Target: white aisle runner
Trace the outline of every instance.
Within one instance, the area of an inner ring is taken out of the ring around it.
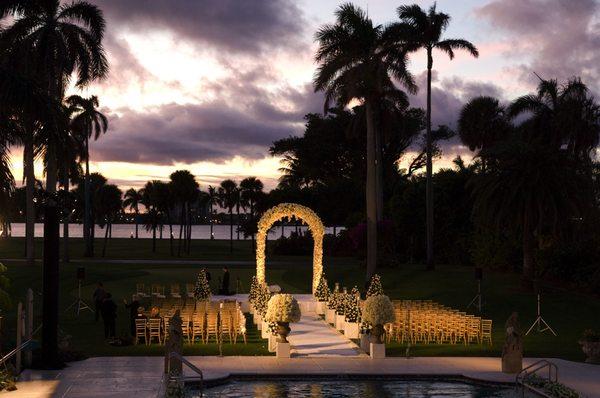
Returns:
[[[312,311],[303,312],[299,323],[290,324],[291,332],[288,338],[292,348],[292,354],[296,356],[327,357],[325,356],[358,356],[359,352],[354,344],[327,324]]]

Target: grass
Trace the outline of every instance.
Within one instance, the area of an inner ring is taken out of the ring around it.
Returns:
[[[583,330],[590,328],[600,331],[600,300],[574,292],[547,290],[543,295],[542,310],[543,316],[558,333],[558,338],[548,334],[531,334],[524,339],[525,355],[531,357],[555,357],[583,361],[583,355],[577,342]],[[535,318],[536,303],[534,294],[520,290],[518,274],[485,272],[482,288],[484,297],[484,316],[494,321],[493,346],[468,345],[419,345],[411,347],[411,356],[500,356],[504,337],[503,325],[513,310],[519,313],[522,328],[526,330]],[[380,269],[385,293],[396,299],[430,299],[463,311],[475,293],[475,285],[472,268],[456,266],[440,266],[434,271],[425,271],[421,265],[408,265],[393,269]],[[83,287],[83,297],[89,299],[97,281],[103,281],[119,306],[117,331],[124,335],[128,327],[128,315],[122,304],[123,298],[130,298],[137,282],[166,284],[194,282],[200,265],[148,263],[112,264],[98,262],[86,264],[87,278]],[[137,346],[113,347],[104,343],[102,325],[94,323],[92,314],[85,312],[77,320],[71,312],[61,314],[61,329],[72,337],[73,347],[92,356],[113,355],[163,355],[161,346]],[[296,258],[290,263],[267,266],[267,278],[270,283],[278,283],[289,293],[309,293],[312,269],[311,259],[307,258]],[[31,287],[37,292],[42,292],[41,265],[28,266],[21,262],[4,262],[8,267],[7,275],[11,281],[10,293],[15,302],[24,299],[26,288]],[[338,281],[344,286],[362,288],[364,271],[355,260],[338,259],[335,264],[325,259],[325,271],[330,282]],[[225,343],[222,348],[225,355],[267,355],[266,340],[261,340],[255,329],[251,326],[249,343],[232,345]],[[75,273],[79,262],[61,265],[60,294],[61,308],[65,308],[74,300],[76,293]],[[250,266],[230,266],[232,286],[239,277],[243,290],[247,291],[254,268]],[[185,346],[185,354],[214,355],[219,352],[216,344]],[[6,337],[14,336],[15,314],[14,309],[7,312],[3,328]],[[392,342],[387,349],[388,355],[404,356],[406,347]],[[221,274],[220,266],[209,266],[215,289],[217,277]],[[36,295],[36,303],[40,309],[40,296]],[[199,248],[204,243],[194,242]],[[221,252],[217,257],[227,255]],[[8,257],[1,252],[0,257]],[[226,244],[222,251],[228,250]]]
[[[173,240],[174,255],[171,255],[169,239],[156,240],[156,252],[152,253],[152,239],[144,239],[114,238],[109,241],[106,253],[105,259],[134,260],[203,260],[226,261],[255,261],[255,257],[250,240],[233,240],[233,252],[230,252],[230,240],[192,240],[190,255],[182,253],[178,257],[178,240]],[[25,238],[0,239],[0,259],[23,259],[25,250]],[[84,241],[80,238],[70,238],[69,243],[70,258],[75,260],[83,259],[84,247]],[[313,261],[307,256],[294,256],[274,255],[269,258],[275,261],[298,262]],[[95,238],[95,261],[101,261],[103,239]],[[35,238],[35,252],[38,258],[42,257],[43,238]],[[353,258],[328,258],[329,262],[338,263],[357,262]],[[60,256],[64,255],[61,249]]]

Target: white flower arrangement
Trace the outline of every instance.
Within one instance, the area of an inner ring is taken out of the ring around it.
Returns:
[[[362,314],[362,320],[372,325],[383,325],[389,323],[394,322],[395,318],[394,308],[388,296],[382,295],[370,296],[365,302]]]
[[[291,294],[276,294],[269,300],[267,312],[265,318],[265,322],[271,322],[294,323],[300,321],[301,313],[299,305],[296,299]]]

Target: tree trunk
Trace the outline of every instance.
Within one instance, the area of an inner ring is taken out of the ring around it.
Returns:
[[[138,237],[138,219],[139,215],[138,211],[136,211],[135,216],[135,238],[137,241]]]
[[[156,225],[154,225],[153,228],[152,248],[152,252],[155,253],[156,251]]]
[[[233,253],[233,207],[231,207],[229,208],[230,220],[230,253]]]
[[[383,177],[383,171],[382,148],[382,139],[380,130],[377,127],[375,130],[375,139],[376,161],[376,172],[377,176],[376,180],[377,200],[377,222],[381,221],[383,218]]]
[[[522,243],[523,257],[523,269],[522,282],[523,286],[529,289],[533,288],[533,283],[536,277],[536,270],[534,252],[534,241],[535,239],[527,218],[525,218],[523,225],[523,239]]]
[[[376,179],[375,129],[373,118],[372,100],[368,98],[365,102],[366,109],[367,129],[367,164],[366,199],[367,237],[367,268],[366,281],[370,280],[371,276],[376,272],[377,264],[377,202]]]
[[[63,232],[63,251],[64,249],[63,258],[63,262],[67,263],[70,261],[69,254],[69,224],[71,213],[69,212],[64,215]],[[69,189],[69,176],[67,170],[65,170],[65,175],[63,179],[63,186],[65,191],[68,195]],[[66,210],[69,211],[69,209]]]
[[[93,231],[93,225],[91,221],[91,195],[89,161],[89,140],[86,136],[85,145],[85,154],[86,158],[85,163],[84,200],[84,216],[83,231],[85,246],[84,257],[93,257],[93,237],[92,239]]]
[[[210,207],[210,213],[209,217],[210,227],[210,238],[211,240],[214,239],[213,230],[213,206],[211,202]]]
[[[109,235],[110,224],[108,222],[105,226],[106,229],[105,232],[103,247],[102,252],[102,257],[105,257],[107,244]]]
[[[188,207],[187,212],[188,216],[187,217],[188,232],[187,237],[187,254],[190,255],[191,253],[192,230],[192,222],[191,207],[189,203],[188,202]]]
[[[42,312],[42,366],[45,368],[56,368],[60,365],[58,355],[58,332],[59,310],[59,224],[57,205],[52,201],[48,201],[51,203],[46,204],[44,215],[44,238],[43,261],[43,289]]]
[[[431,125],[431,80],[433,61],[432,54],[432,50],[428,48],[427,91],[426,128],[426,152],[427,156],[426,161],[426,239],[427,243],[426,262],[428,270],[432,270],[435,268],[434,259],[433,240],[434,234],[434,205],[432,177],[432,148]]]
[[[174,254],[174,245],[173,247],[174,242],[173,227],[172,222],[170,216],[170,210],[167,210],[167,217],[169,225],[169,230],[170,250],[170,255],[173,256]]]
[[[33,138],[31,129],[27,134],[24,151],[24,173],[26,181],[26,225],[25,229],[26,235],[26,261],[28,265],[34,265],[35,261],[34,239],[35,229],[35,220],[36,220],[34,199],[35,191],[34,155]]]
[[[178,243],[178,256],[181,256],[182,240],[183,233],[184,215],[184,211],[185,211],[183,203],[182,203],[181,207],[180,220],[180,225]]]
[[[237,239],[239,242],[240,238],[240,208],[239,203],[236,207],[237,215],[237,231],[236,229],[237,235]]]
[[[57,168],[56,147],[56,143],[51,139],[49,139],[47,147],[47,158],[46,181],[46,191],[51,194],[56,193],[57,179]]]

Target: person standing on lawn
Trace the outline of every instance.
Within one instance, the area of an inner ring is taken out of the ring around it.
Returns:
[[[115,302],[114,302],[110,293],[106,293],[105,297],[102,303],[102,316],[104,324],[104,334],[106,339],[114,338],[116,334],[115,332],[115,328],[117,313],[117,306]]]
[[[104,300],[106,295],[106,291],[105,290],[102,282],[98,282],[97,287],[94,292],[93,295],[93,300],[95,308],[95,319],[96,323],[98,321],[101,314],[102,306],[102,304]]]
[[[123,300],[123,301],[125,305],[126,309],[129,309],[130,315],[130,328],[131,336],[134,337],[135,335],[135,320],[137,319],[138,315],[138,310],[140,306],[140,302],[138,300],[138,296],[134,295],[131,303],[128,304],[126,299]]]
[[[229,291],[230,275],[227,267],[223,267],[223,274],[221,292],[222,295],[229,295]]]

